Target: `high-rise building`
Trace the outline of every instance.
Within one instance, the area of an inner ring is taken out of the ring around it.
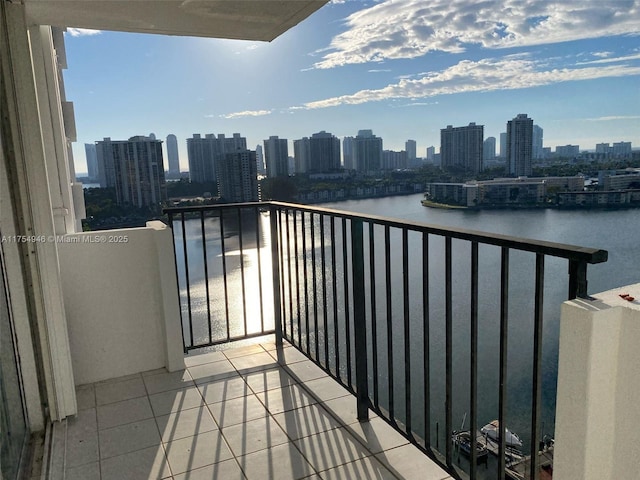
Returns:
[[[631,142],[614,142],[612,146],[612,152],[614,156],[624,156],[631,155],[632,151],[632,146]]]
[[[507,152],[506,154],[507,148],[507,136],[506,132],[502,132],[501,134],[500,132],[500,157],[505,158],[506,158]]]
[[[87,175],[92,182],[99,180],[98,165],[96,148],[96,144],[85,144],[85,151],[87,167]]]
[[[382,168],[387,170],[402,169],[407,168],[407,151],[401,151],[383,150],[383,163]]]
[[[429,146],[431,147],[427,147],[426,151],[426,155],[427,161],[431,162],[431,163],[435,162],[435,155],[436,157],[435,151],[435,147],[433,146]]]
[[[238,150],[247,150],[246,139],[238,133],[234,133],[232,137],[226,138],[224,134],[219,134],[217,137],[213,134],[207,134],[203,137],[199,134],[194,134],[192,138],[187,138],[187,149],[189,165],[189,173],[191,181],[199,183],[210,182],[215,182],[217,179],[216,171],[218,162],[228,153],[232,153]]]
[[[532,159],[540,159],[544,158],[543,147],[543,130],[540,126],[533,124],[532,149]]]
[[[96,142],[96,150],[98,161],[99,174],[102,186],[115,189],[117,205],[123,205],[127,204],[139,207],[159,208],[161,202],[167,198],[162,149],[162,142],[145,136],[135,136],[123,141],[113,141],[109,138]]]
[[[484,140],[483,147],[483,160],[486,161],[494,160],[496,156],[496,137],[489,137]]]
[[[276,136],[270,136],[268,140],[264,140],[264,150],[267,175],[270,178],[289,175],[288,160],[288,143],[286,139],[281,139]]]
[[[294,170],[296,174],[303,173],[307,173],[310,160],[310,142],[308,137],[303,137],[302,139],[294,140],[293,144],[294,148],[294,163],[295,167]]]
[[[405,143],[405,148],[407,160],[407,166],[412,167],[416,164],[417,154],[417,145],[415,140],[408,139]],[[405,166],[400,168],[406,168]]]
[[[177,138],[174,134],[169,134],[166,138],[166,145],[168,165],[168,173],[175,175],[180,175],[180,169]]]
[[[309,159],[307,172],[328,172],[340,170],[340,143],[339,139],[330,133],[323,131],[312,135],[309,139]]]
[[[266,175],[266,171],[264,162],[263,149],[262,145],[258,144],[255,149],[256,153],[257,173],[262,175]]]
[[[357,135],[354,139],[353,145],[354,167],[358,172],[367,173],[374,173],[379,171],[382,167],[383,139],[372,134],[372,130],[359,130]]]
[[[446,129],[441,129],[441,145],[440,149],[442,168],[455,167],[460,167],[470,172],[477,173],[481,172],[483,168],[483,126],[472,122],[468,126],[462,127],[455,127],[448,125]]]
[[[530,176],[532,171],[531,161],[532,157],[533,133],[533,119],[528,118],[526,114],[518,114],[515,118],[507,122],[506,145],[507,174],[513,176]]]
[[[217,164],[218,172],[218,189],[220,198],[225,201],[231,203],[258,201],[259,199],[258,191],[257,170],[256,152],[244,149],[240,149],[227,153],[219,159]]]
[[[555,153],[556,157],[568,158],[572,159],[577,157],[579,154],[579,145],[572,145],[568,144],[570,145],[556,146]]]
[[[345,170],[355,170],[354,158],[353,153],[354,137],[348,136],[343,138],[343,166]]]
[[[600,144],[596,144],[596,153],[599,154],[603,154],[607,155],[611,152],[611,148],[609,143],[598,143]]]

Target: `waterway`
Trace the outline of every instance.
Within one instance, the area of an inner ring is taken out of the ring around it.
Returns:
[[[588,267],[589,294],[640,282],[639,210],[594,210],[590,211],[538,210],[445,210],[422,207],[420,195],[357,200],[321,205],[329,208],[474,230],[609,250],[609,262]],[[196,341],[207,336],[206,317],[211,314],[213,336],[223,336],[226,328],[223,321],[229,307],[229,316],[235,320],[230,327],[230,334],[240,334],[245,328],[255,332],[263,323],[267,328],[273,325],[273,313],[270,307],[270,248],[268,235],[256,234],[256,230],[245,232],[241,245],[233,222],[225,226],[224,265],[219,219],[209,218],[204,221],[208,239],[202,243],[199,220],[188,220],[186,224],[191,308]],[[508,381],[508,425],[511,430],[520,433],[527,445],[529,439],[533,334],[534,255],[517,252],[510,254]],[[480,278],[478,368],[479,426],[496,418],[498,401],[500,252],[498,248],[480,246]],[[436,238],[430,243],[430,360],[431,442],[442,450],[448,438],[444,431],[444,296],[442,241]],[[553,434],[556,387],[560,304],[567,298],[567,262],[548,258],[545,265],[542,418],[542,434]],[[454,298],[453,418],[456,429],[469,408],[469,245],[453,241]],[[412,416],[412,428],[422,435],[424,431],[424,399],[422,360],[422,309],[421,305],[422,271],[413,264],[419,263],[421,243],[419,237],[409,236],[411,264],[408,273],[410,283]],[[402,334],[402,257],[394,246],[392,261],[393,291],[391,305],[394,313],[393,360],[396,418],[405,420],[405,364],[403,360],[404,338]],[[378,330],[379,381],[381,386],[379,402],[384,409],[388,406],[386,339],[384,285],[384,258],[377,249],[368,257],[382,279],[375,282],[380,299],[375,308],[380,323]],[[176,243],[179,275],[182,283],[183,313],[187,317],[182,241]],[[376,245],[384,245],[383,233],[382,229],[374,231]],[[205,281],[205,248],[207,257],[206,269],[210,279],[208,303]],[[310,299],[318,290],[309,282],[307,292]],[[335,250],[342,252],[342,239],[336,235]],[[257,218],[265,229],[269,220],[266,214]],[[368,296],[367,315],[371,317],[372,307]],[[256,275],[259,264],[263,270],[262,278]],[[181,236],[181,225],[175,224],[174,229]],[[223,293],[229,291],[227,308]],[[311,257],[311,249],[307,243],[308,262]],[[260,294],[266,309],[260,309]],[[329,255],[330,245],[328,241],[324,250]],[[370,345],[372,339],[370,331],[366,336]],[[312,325],[314,311],[309,307]],[[184,328],[187,339],[192,332]],[[301,315],[308,314],[303,304]],[[320,250],[316,244],[316,254],[319,259]]]

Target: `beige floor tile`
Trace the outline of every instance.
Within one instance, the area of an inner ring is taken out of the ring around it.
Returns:
[[[232,359],[244,356],[252,355],[262,353],[266,352],[265,351],[260,344],[255,344],[242,347],[229,349],[222,352],[228,359]]]
[[[320,472],[370,455],[370,453],[352,436],[343,428],[338,428],[300,439],[294,442],[295,444],[315,469]]]
[[[352,394],[343,387],[334,379],[331,377],[327,376],[325,377],[304,382],[304,387],[311,392],[321,401],[325,401],[350,395]]]
[[[162,446],[158,445],[133,452],[127,454],[114,457],[101,461],[101,470],[102,480],[120,480],[163,479],[171,477],[171,472]]]
[[[142,397],[97,407],[98,429],[109,428],[146,419],[154,417],[152,412],[148,397]]]
[[[295,379],[288,374],[283,368],[277,368],[246,374],[245,379],[247,383],[255,393],[260,393],[269,390],[293,385],[297,383]]]
[[[220,379],[209,383],[199,384],[198,388],[206,404],[216,403],[245,396],[252,393],[242,377],[238,376],[231,377]]]
[[[268,412],[264,406],[254,394],[248,396],[234,399],[224,402],[216,403],[208,405],[208,407],[220,428],[223,428],[266,416]]]
[[[283,348],[282,351],[279,351],[275,348],[267,350],[269,353],[275,360],[287,365],[302,362],[309,361],[309,359],[296,348]]]
[[[162,392],[186,388],[195,385],[187,370],[168,373],[168,372],[142,377],[149,395],[151,395]]]
[[[396,478],[383,464],[373,457],[366,457],[329,470],[322,471],[320,474],[324,480],[360,480],[364,479],[371,480],[396,480]]]
[[[66,468],[70,468],[91,463],[97,462],[99,459],[98,444],[99,446],[97,430],[93,432],[88,432],[81,436],[68,436],[66,446]]]
[[[82,410],[96,407],[95,390],[95,384],[89,384],[76,387],[76,395],[78,410]]]
[[[236,369],[241,373],[245,373],[264,370],[278,366],[277,362],[273,358],[270,354],[266,352],[260,347],[261,352],[256,353],[249,355],[231,358],[230,361]]]
[[[424,480],[438,480],[447,479],[451,476],[413,445],[409,444],[379,453],[375,457],[400,478],[409,480],[416,478],[420,478]]]
[[[295,480],[307,477],[315,473],[312,467],[292,444],[288,443],[264,450],[263,450],[238,458],[241,467],[249,480],[263,480],[267,479],[290,480]]]
[[[116,427],[102,430],[99,432],[100,450],[100,458],[104,460],[108,458],[129,453],[149,447],[160,445],[160,436],[154,419],[148,419],[137,422],[130,423]]]
[[[91,435],[97,431],[97,417],[96,408],[91,408],[89,409],[79,410],[76,416],[67,418],[67,437],[82,437]]]
[[[99,480],[101,479],[99,463],[97,461],[88,464],[76,467],[70,468],[65,469],[65,480]]]
[[[378,453],[385,450],[408,444],[408,440],[390,426],[386,421],[379,417],[375,417],[366,422],[355,422],[349,425],[348,429],[360,442],[364,444],[367,449],[373,453]]]
[[[215,362],[199,365],[193,367],[189,367],[188,370],[196,384],[208,383],[217,380],[230,377],[237,376],[238,374],[232,364],[227,360],[223,360]]]
[[[137,377],[115,383],[96,384],[96,403],[98,406],[118,402],[124,400],[145,396],[147,393],[141,377],[137,375]]]
[[[295,379],[301,382],[305,382],[316,379],[324,377],[328,375],[321,369],[310,361],[308,360],[296,363],[286,364],[286,370],[288,370]]]
[[[216,479],[223,480],[244,480],[245,477],[235,459],[230,459],[183,473],[173,476],[174,480],[212,480]]]
[[[198,407],[204,404],[203,398],[196,386],[178,390],[173,390],[148,396],[155,416],[165,415],[182,410]]]
[[[222,351],[217,351],[215,352],[210,352],[199,354],[191,354],[185,357],[185,364],[187,367],[191,367],[224,360],[227,358]]]
[[[187,410],[183,410],[168,415],[156,417],[156,422],[164,443],[183,438],[192,436],[219,429],[206,406],[202,406],[197,408]]]
[[[317,400],[313,397],[301,386],[296,384],[282,389],[269,390],[256,395],[265,405],[271,414],[275,414],[309,405],[316,404]]]
[[[274,415],[272,416],[286,432],[289,437],[293,440],[323,432],[339,427],[342,425],[323,408],[320,405],[316,404],[288,411]]]
[[[95,383],[96,388],[97,387],[101,385],[109,384],[118,383],[126,381],[137,378],[141,378],[141,374],[139,373],[135,373],[129,375],[108,379],[101,381]]]
[[[357,406],[356,397],[352,395],[341,397],[326,401],[321,404],[340,421],[345,425],[349,425],[358,421],[357,416]],[[369,419],[377,418],[377,415],[369,409]]]
[[[166,444],[167,457],[173,474],[178,474],[223,461],[233,457],[223,438],[218,430],[208,432],[192,437],[185,438],[173,441]]]
[[[286,434],[272,417],[268,416],[225,428],[221,431],[235,456],[241,456],[288,442],[289,440]]]

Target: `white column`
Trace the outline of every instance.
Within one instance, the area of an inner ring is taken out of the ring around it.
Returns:
[[[640,444],[640,410],[638,406],[640,391],[640,284],[595,295],[595,300],[578,299],[563,303],[561,321],[555,444],[554,476],[564,480],[636,479],[640,468],[640,457],[637,452]],[[631,302],[620,298],[619,294],[629,294],[638,299]]]

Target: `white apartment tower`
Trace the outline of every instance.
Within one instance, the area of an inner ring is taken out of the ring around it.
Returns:
[[[482,171],[483,167],[483,132],[484,126],[476,124],[472,122],[467,126],[459,127],[455,127],[448,125],[446,129],[441,129],[441,144],[440,148],[441,158],[441,164],[443,168],[452,167],[456,167],[463,168],[469,172],[478,173]]]
[[[168,173],[175,175],[180,175],[180,169],[177,138],[174,134],[169,134],[166,138],[166,144],[168,167]]]
[[[224,201],[232,203],[259,201],[258,191],[256,153],[257,152],[244,149],[225,154],[218,163],[218,185],[219,195]]]
[[[342,147],[343,155],[343,165],[344,169],[349,170],[354,170],[355,168],[353,152],[354,146],[354,137],[348,136],[343,138],[343,149]]]
[[[514,119],[507,122],[506,145],[507,174],[511,176],[530,176],[532,171],[531,161],[532,159],[533,134],[533,119],[528,118],[526,114],[518,114]]]
[[[310,160],[310,142],[308,137],[303,137],[302,139],[294,140],[293,144],[294,148],[294,171],[296,174],[303,173],[307,173]]]
[[[98,165],[96,148],[96,144],[85,144],[85,151],[87,167],[87,173],[90,180],[94,182],[99,179]]]
[[[353,147],[354,167],[358,172],[367,173],[372,173],[377,172],[382,168],[383,148],[383,139],[375,136],[371,130],[359,130],[358,135],[354,138]]]
[[[246,138],[241,136],[239,133],[234,133],[232,137],[226,138],[224,134],[220,134],[216,137],[214,134],[207,134],[203,137],[199,134],[194,134],[192,138],[187,138],[187,149],[189,165],[189,173],[191,181],[196,183],[215,182],[217,179],[217,165],[223,158],[226,153],[232,153],[238,150],[247,150]]]
[[[407,163],[410,168],[415,165],[417,157],[417,145],[415,140],[408,139],[405,143],[405,148],[407,159]]]
[[[117,204],[121,205],[125,204],[156,209],[160,208],[160,203],[167,198],[162,149],[162,142],[145,136],[135,136],[123,141],[113,141],[109,138],[96,142],[96,147],[101,185],[115,189]]]
[[[309,139],[309,155],[308,172],[328,172],[340,170],[340,143],[339,139],[330,133],[323,131],[312,135]]]
[[[281,139],[276,136],[270,136],[268,140],[264,140],[264,148],[267,176],[270,178],[281,176],[288,176],[289,172],[288,165],[288,143],[286,139]]]

